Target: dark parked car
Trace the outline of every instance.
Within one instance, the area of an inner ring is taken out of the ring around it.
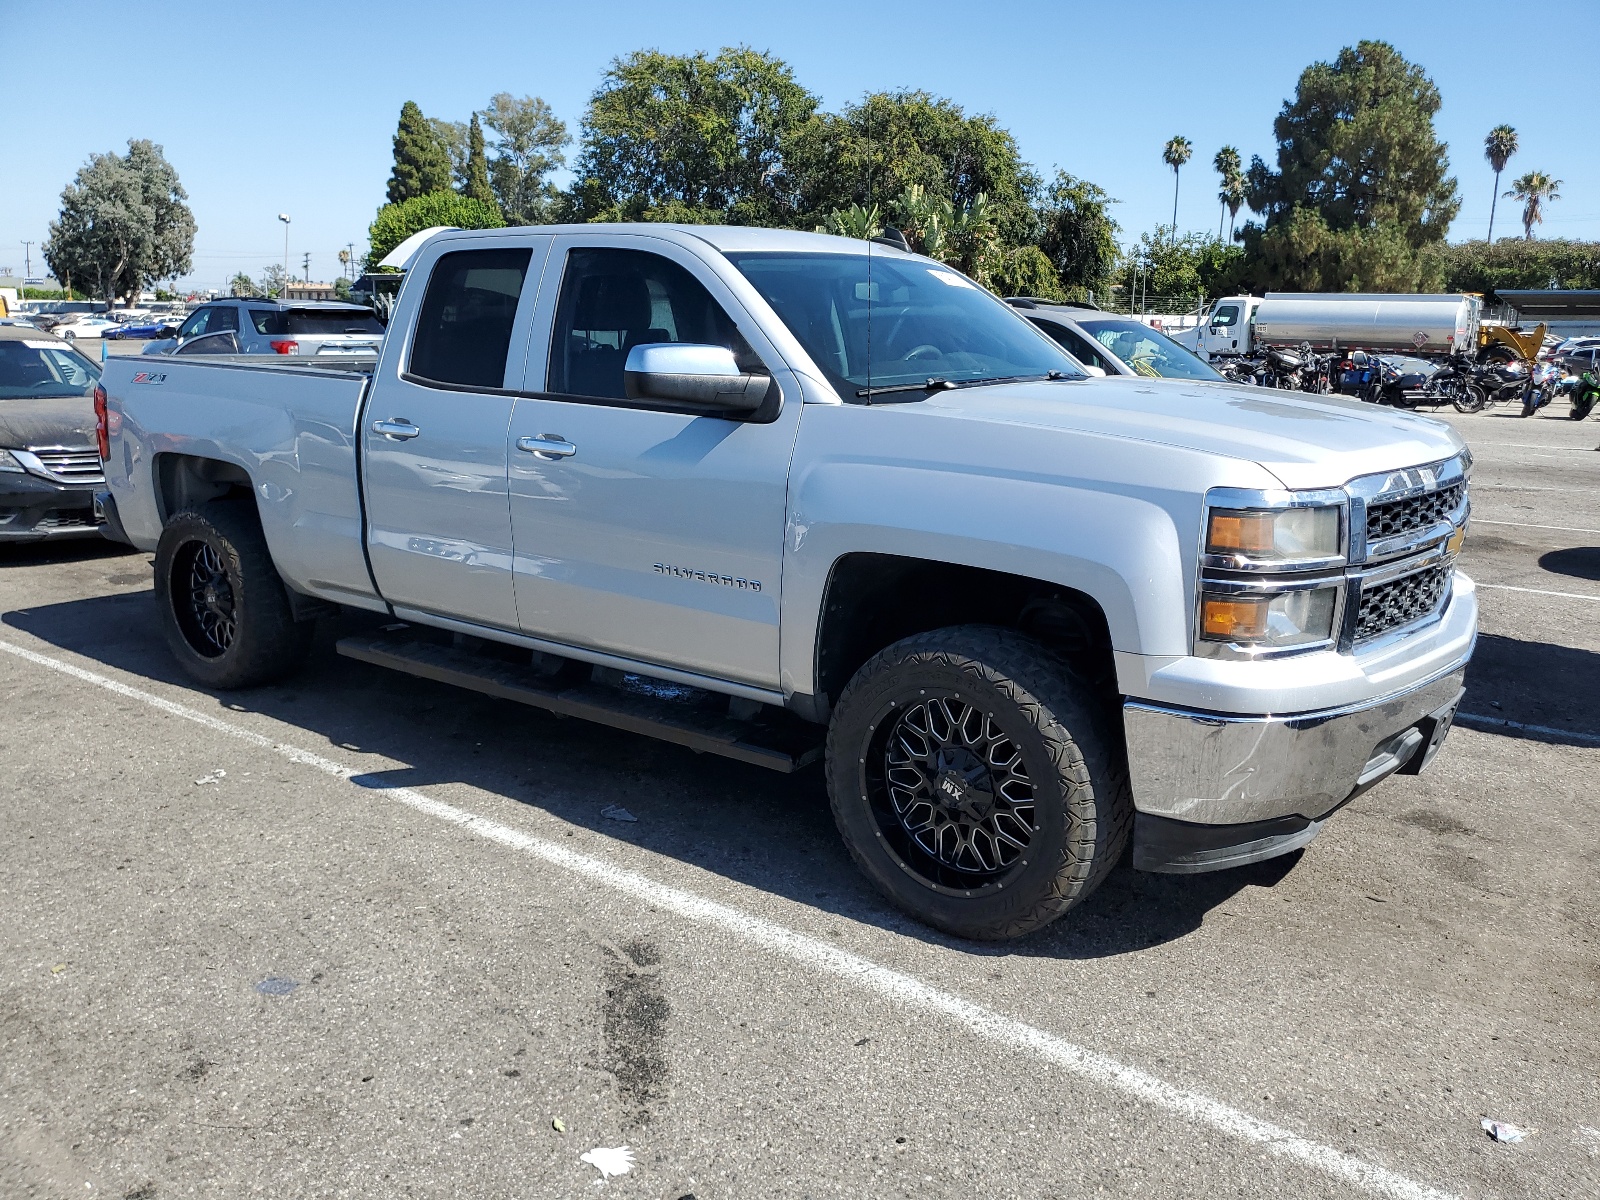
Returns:
[[[100,536],[94,508],[94,492],[103,485],[102,465],[96,443],[93,393],[100,377],[100,368],[63,340],[33,329],[0,326],[0,541],[27,541],[66,536]]]

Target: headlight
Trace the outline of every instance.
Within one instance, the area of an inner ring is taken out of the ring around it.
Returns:
[[[1234,591],[1204,591],[1201,598],[1200,635],[1204,641],[1270,648],[1285,648],[1330,641],[1339,586],[1335,585],[1278,592]]]
[[[1247,509],[1211,509],[1206,536],[1206,551],[1208,555],[1263,564],[1290,566],[1302,563],[1318,563],[1338,557],[1341,553],[1340,534],[1341,508],[1336,506],[1253,510]]]
[[[6,472],[25,473],[25,469],[9,451],[0,448],[0,472]]]

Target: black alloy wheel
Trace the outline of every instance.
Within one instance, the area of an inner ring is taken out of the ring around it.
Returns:
[[[248,687],[282,678],[300,665],[310,648],[315,623],[295,620],[288,593],[271,557],[253,501],[225,498],[174,514],[164,528],[156,552],[155,591],[169,648],[188,674],[204,685],[220,688]]]
[[[233,644],[237,629],[237,616],[232,588],[220,554],[214,546],[202,541],[193,541],[183,545],[174,557],[172,586],[175,599],[183,598],[174,605],[177,622],[191,648],[203,657],[216,658],[226,653]]]
[[[856,864],[889,900],[919,920],[960,937],[994,940],[1021,937],[1053,921],[1091,894],[1120,859],[1130,837],[1133,811],[1124,752],[1114,732],[1113,698],[1085,680],[1047,645],[1012,629],[968,624],[919,633],[883,649],[860,668],[835,704],[827,741],[827,782],[835,820]]]
[[[996,716],[956,694],[931,697],[911,707],[878,731],[868,764],[868,786],[878,827],[903,865],[933,887],[962,894],[1003,881],[1024,859],[1034,835],[1034,790],[1019,745],[998,723]]]

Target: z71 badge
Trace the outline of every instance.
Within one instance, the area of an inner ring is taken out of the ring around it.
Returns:
[[[762,591],[762,584],[758,581],[720,574],[714,571],[710,572],[657,563],[653,567],[657,573],[684,579],[757,592]]]
[[[138,384],[159,385],[165,382],[166,377],[165,373],[139,372],[132,376],[131,383]]]

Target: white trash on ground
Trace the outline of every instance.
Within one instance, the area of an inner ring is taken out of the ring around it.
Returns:
[[[586,1152],[580,1155],[580,1161],[587,1163],[599,1170],[603,1178],[623,1175],[629,1172],[635,1164],[631,1149],[627,1146],[613,1148],[599,1147]]]
[[[601,816],[611,820],[623,822],[636,822],[637,818],[625,808],[619,805],[613,804],[605,807],[601,810]]]
[[[1528,1136],[1529,1132],[1507,1122],[1498,1121],[1484,1116],[1480,1123],[1484,1131],[1494,1140],[1501,1143],[1517,1143],[1522,1141]]]

